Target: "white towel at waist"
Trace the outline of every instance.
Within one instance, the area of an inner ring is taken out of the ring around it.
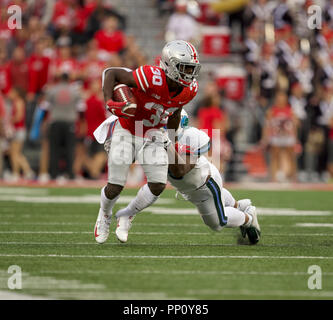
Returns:
[[[107,138],[110,126],[112,123],[118,120],[118,117],[114,115],[113,115],[109,117],[93,132],[94,136],[98,143],[103,144]]]

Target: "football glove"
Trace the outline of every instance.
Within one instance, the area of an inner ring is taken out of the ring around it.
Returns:
[[[106,104],[107,110],[111,112],[113,114],[119,117],[123,117],[127,118],[130,117],[134,117],[134,114],[130,114],[126,112],[127,108],[132,104],[129,102],[116,102],[111,99],[106,102]]]

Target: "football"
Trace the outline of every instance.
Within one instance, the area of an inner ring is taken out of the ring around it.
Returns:
[[[113,100],[119,102],[125,102],[129,103],[123,108],[123,112],[132,116],[134,116],[136,111],[137,104],[134,96],[131,90],[127,85],[123,84],[119,84],[114,87],[113,96]]]

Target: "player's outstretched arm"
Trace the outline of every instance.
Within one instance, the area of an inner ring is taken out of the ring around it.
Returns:
[[[177,178],[181,178],[182,177],[194,168],[195,164],[193,160],[190,155],[186,155],[185,150],[181,151],[177,149],[180,147],[178,143],[174,146],[175,145],[171,144],[168,147],[168,154],[169,166],[168,168],[173,177]],[[180,155],[180,153],[182,154],[184,155]]]
[[[182,108],[180,108],[172,114],[168,119],[167,126],[169,139],[174,143],[175,143],[177,134],[177,130],[179,127],[180,122],[181,118],[181,112]]]
[[[182,108],[180,108],[172,114],[168,119],[167,125],[167,129],[172,129],[176,131],[178,129],[181,118],[181,112]]]
[[[104,71],[103,76],[103,84],[102,82],[103,91],[105,102],[112,100],[114,87],[118,83],[124,84],[130,87],[136,88],[137,87],[136,82],[130,69],[118,68],[109,68]]]

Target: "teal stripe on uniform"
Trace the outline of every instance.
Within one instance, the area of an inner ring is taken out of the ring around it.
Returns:
[[[227,223],[227,218],[225,215],[224,210],[223,203],[221,199],[221,192],[219,187],[217,183],[211,178],[210,178],[206,184],[208,188],[209,188],[213,195],[215,205],[218,215],[219,220],[222,227],[226,225]]]

